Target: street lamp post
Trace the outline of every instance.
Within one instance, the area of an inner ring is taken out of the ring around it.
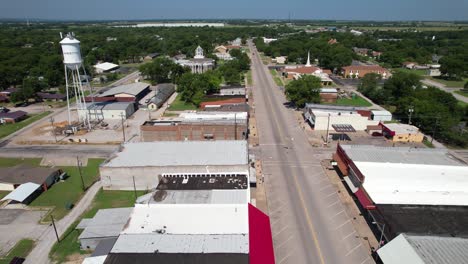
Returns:
[[[381,247],[383,239],[385,228],[386,224],[385,223],[382,225],[382,229],[379,231],[381,231],[381,235],[380,236],[378,250]],[[374,224],[378,226],[379,226],[380,223],[379,223],[375,221],[371,223],[373,223]]]
[[[408,108],[409,116],[409,123],[408,121],[409,125],[411,125],[411,120],[412,114],[414,111],[414,110],[413,106],[410,106],[409,110]]]
[[[329,131],[330,119],[331,115],[329,112],[328,117],[327,128],[326,139],[326,143],[328,146],[329,140]]]

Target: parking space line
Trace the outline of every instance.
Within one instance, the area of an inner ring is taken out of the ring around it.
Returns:
[[[337,213],[331,217],[330,216],[330,220],[331,220],[340,214],[344,212],[344,210],[341,210],[341,211]]]
[[[362,264],[368,261],[369,259],[370,261],[370,257],[368,255],[365,260],[364,258],[364,260],[360,263]],[[371,263],[374,263],[374,261],[371,261]]]
[[[282,262],[284,261],[288,258],[292,256],[294,254],[291,252],[288,254],[279,261],[278,264],[284,263]]]
[[[279,245],[276,247],[275,246],[275,250],[277,250],[283,246],[286,245],[287,242],[293,238],[292,234],[290,237],[289,235],[289,238],[285,240]]]
[[[330,184],[326,186],[319,189],[319,191],[321,191],[325,190],[330,187],[334,187]]]
[[[337,230],[345,225],[350,222],[352,221],[349,219],[348,220],[336,227],[334,230]]]
[[[336,201],[326,207],[327,208],[329,208],[339,203],[340,201],[341,200],[336,200]]]
[[[273,234],[273,239],[275,237],[288,228],[288,225],[285,225],[280,231],[275,234]]]
[[[356,232],[354,229],[353,232],[352,232],[341,239],[344,240],[356,233]]]
[[[348,256],[352,253],[358,248],[362,246],[362,245],[360,242],[358,245],[349,251],[348,252],[345,256]]]
[[[324,197],[327,198],[337,193],[335,192],[333,192]]]

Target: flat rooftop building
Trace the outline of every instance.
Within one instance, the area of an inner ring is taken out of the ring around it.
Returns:
[[[362,208],[367,211],[373,222],[385,223],[385,236],[388,240],[403,232],[425,235],[432,234],[468,237],[468,229],[465,223],[468,219],[468,176],[468,166],[450,155],[446,150],[432,149],[400,148],[396,147],[392,148],[370,146],[338,145],[337,151],[333,157],[347,185],[356,198]]]
[[[114,155],[100,166],[100,174],[105,189],[114,189],[133,190],[133,179],[135,179],[136,188],[142,190],[148,190],[157,187],[159,180],[162,175],[183,175],[187,176],[194,175],[210,175],[221,176],[242,174],[249,175],[247,140],[235,140],[227,141],[221,140],[219,141],[171,141],[127,143],[122,146],[122,150]]]
[[[384,246],[377,250],[379,256],[384,264],[399,264],[403,263],[422,264],[438,264],[465,263],[468,259],[468,239],[448,237],[426,236],[416,236],[405,234],[401,234]]]
[[[170,141],[193,140],[245,140],[248,135],[248,116],[246,112],[235,113],[231,112],[195,112],[193,113],[183,113],[177,118],[147,121],[141,126],[141,130],[142,140],[146,142],[159,141]]]

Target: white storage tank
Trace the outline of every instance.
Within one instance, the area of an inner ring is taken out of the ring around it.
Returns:
[[[73,35],[69,33],[66,36],[60,43],[62,48],[64,60],[64,64],[69,68],[72,69],[76,69],[76,66],[81,66],[82,62],[81,54],[80,49],[80,41],[76,39]]]

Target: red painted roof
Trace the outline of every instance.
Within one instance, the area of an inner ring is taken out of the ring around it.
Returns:
[[[362,70],[375,71],[388,72],[388,70],[378,65],[353,65],[349,66],[343,67],[343,70],[347,71],[348,70],[356,71],[357,70]]]
[[[265,214],[253,205],[249,204],[248,206],[249,212],[249,258],[250,264],[275,264],[274,251],[273,247],[272,234],[270,224],[269,216]]]
[[[313,66],[309,67],[302,66],[304,67],[292,68],[287,68],[283,71],[290,73],[308,74],[311,74],[317,71],[318,70],[320,71],[321,69],[317,67]]]

